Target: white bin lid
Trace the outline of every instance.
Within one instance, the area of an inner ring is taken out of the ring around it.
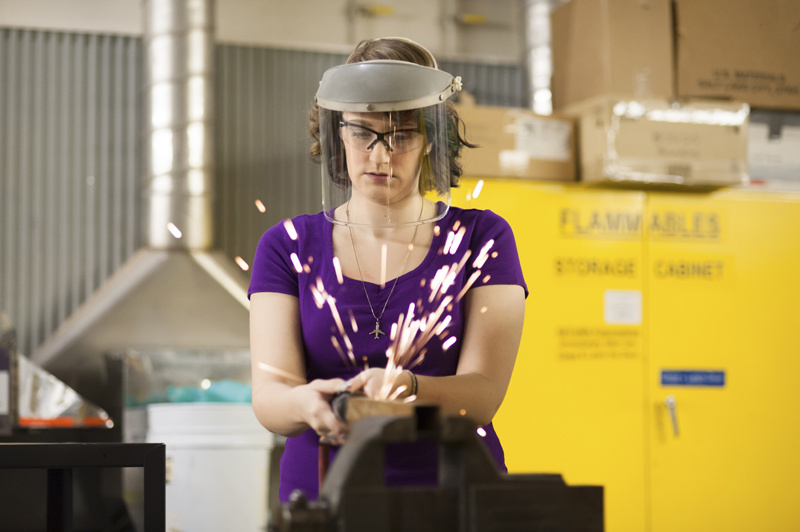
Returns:
[[[164,403],[148,405],[148,441],[182,445],[201,444],[243,445],[270,446],[274,443],[274,435],[262,426],[255,417],[250,403]]]

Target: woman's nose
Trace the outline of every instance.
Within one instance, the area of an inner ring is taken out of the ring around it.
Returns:
[[[377,162],[386,162],[391,158],[391,153],[388,147],[384,141],[377,141],[373,146],[370,151],[370,160]]]

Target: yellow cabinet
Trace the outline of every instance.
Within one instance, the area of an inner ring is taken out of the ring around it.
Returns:
[[[647,334],[648,415],[652,532],[727,530],[785,532],[800,530],[800,487],[800,388],[797,383],[800,365],[800,197],[731,190],[710,195],[650,194],[647,203],[648,221],[644,247],[650,264],[645,281]],[[673,412],[665,404],[669,398]]]
[[[794,530],[800,523],[793,480],[800,475],[800,392],[793,382],[800,366],[800,317],[796,302],[800,297],[800,197],[743,191],[706,194],[672,194],[505,180],[464,179],[452,202],[456,205],[492,209],[512,223],[529,288],[522,345],[509,391],[495,422],[505,447],[511,472],[559,472],[569,484],[600,484],[606,488],[606,528],[609,532],[743,530]]]

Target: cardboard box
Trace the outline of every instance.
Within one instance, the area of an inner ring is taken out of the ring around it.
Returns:
[[[551,12],[551,40],[553,64],[552,92],[554,109],[559,110],[577,102],[601,95],[611,95],[622,98],[672,98],[674,94],[673,18],[670,0],[571,0]]]
[[[528,109],[465,105],[457,105],[456,109],[465,124],[467,140],[480,146],[475,149],[463,149],[462,156],[464,175],[474,177],[505,177],[555,181],[576,181],[574,120],[566,117],[537,115]]]
[[[749,174],[753,183],[764,183],[769,185],[782,186],[793,185],[794,188],[800,187],[800,113],[794,112],[760,110],[751,112],[748,139]]]
[[[710,97],[731,99],[746,102],[753,107],[800,110],[800,0],[676,0],[677,54],[677,90],[680,97]]]
[[[580,180],[586,182],[646,183],[697,186],[716,186],[747,184],[747,133],[749,108],[746,104],[696,100],[679,103],[665,100],[623,100],[606,97],[601,97],[569,108],[569,114],[577,116]]]

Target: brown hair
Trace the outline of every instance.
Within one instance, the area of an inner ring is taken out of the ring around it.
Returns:
[[[347,63],[355,63],[372,60],[392,60],[403,61],[433,68],[438,68],[436,61],[428,50],[414,42],[401,38],[379,38],[361,41],[347,59]],[[447,149],[449,153],[449,168],[442,171],[449,172],[450,187],[457,187],[459,178],[463,172],[460,159],[463,146],[473,148],[477,146],[468,142],[463,136],[464,124],[460,118],[451,101],[446,101],[447,143]],[[308,130],[313,140],[310,149],[311,160],[320,164],[322,152],[320,138],[319,109],[315,101],[309,111],[309,119]],[[333,169],[329,169],[335,182],[344,182]]]

